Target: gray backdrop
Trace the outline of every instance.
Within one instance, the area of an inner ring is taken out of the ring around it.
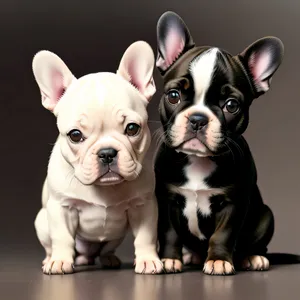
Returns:
[[[1,259],[6,259],[6,255],[21,253],[20,260],[28,253],[44,253],[36,238],[33,226],[33,222],[40,205],[40,194],[50,151],[57,134],[54,117],[40,105],[40,95],[31,70],[32,59],[37,50],[46,49],[55,52],[64,60],[76,76],[98,71],[115,71],[125,49],[134,41],[142,39],[150,43],[156,52],[156,23],[160,15],[167,10],[174,10],[185,20],[197,44],[219,46],[235,54],[257,39],[267,35],[275,35],[282,39],[285,46],[285,55],[284,62],[274,77],[270,92],[253,103],[251,111],[250,122],[246,135],[257,164],[259,185],[266,203],[273,209],[276,219],[276,232],[270,247],[270,251],[278,251],[300,253],[299,218],[300,205],[299,200],[300,139],[298,137],[300,100],[298,95],[300,84],[299,69],[300,29],[300,2],[292,0],[212,1],[174,1],[169,0],[159,1],[132,0],[122,1],[84,1],[72,0],[32,1],[11,0],[0,2],[0,55],[1,143],[1,198],[0,235]],[[154,71],[158,92],[149,107],[150,120],[158,120],[157,107],[162,85],[158,72]],[[132,255],[131,239],[127,239],[119,250],[122,256]]]

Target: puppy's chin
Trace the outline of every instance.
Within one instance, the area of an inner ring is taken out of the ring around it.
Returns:
[[[81,183],[85,185],[91,185],[104,186],[117,185],[122,183],[125,181],[132,181],[136,179],[140,174],[142,170],[142,166],[139,162],[135,162],[130,169],[126,168],[119,168],[115,166],[109,167],[102,169],[102,173],[98,168],[89,174],[91,176],[85,177],[87,176],[76,176]],[[83,173],[80,174],[83,175]],[[84,174],[87,175],[87,173]]]
[[[101,176],[96,180],[94,184],[96,185],[103,186],[114,185],[122,183],[125,180],[121,175],[110,170],[108,172]]]
[[[175,150],[178,152],[180,152],[189,155],[194,155],[200,157],[214,156],[213,155],[213,153],[209,150],[207,146],[197,138],[192,138],[192,139],[185,141],[178,146]]]
[[[136,164],[136,167],[134,171],[129,173],[124,174],[121,172],[116,172],[110,168],[108,172],[107,172],[100,176],[94,183],[96,185],[102,186],[115,185],[119,184],[125,181],[132,181],[134,180],[140,175],[142,167],[140,164]]]

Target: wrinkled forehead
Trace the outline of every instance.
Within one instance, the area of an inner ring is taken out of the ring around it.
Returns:
[[[139,101],[137,93],[135,93],[134,88],[127,82],[122,78],[115,74],[111,73],[97,73],[95,74],[90,74],[82,77],[77,80],[72,87],[70,94],[77,99],[78,103],[83,105],[102,106],[104,105],[108,107],[113,106],[117,104],[122,105],[122,104],[128,107],[135,107],[135,102]]]
[[[145,109],[142,97],[140,96],[138,91],[126,81],[115,74],[111,73],[99,73],[97,74],[92,74],[82,77],[76,81],[74,83],[66,93],[64,101],[69,115],[72,119],[74,118],[79,120],[89,118],[99,119],[104,120],[109,119],[112,123],[119,115],[126,116],[132,114],[139,114],[144,119]]]

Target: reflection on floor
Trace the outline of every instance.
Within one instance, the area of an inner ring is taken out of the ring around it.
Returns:
[[[41,269],[42,252],[34,253],[27,252],[22,255],[9,254],[1,255],[0,276],[0,284],[1,300],[61,300],[99,300],[155,300],[159,299],[174,300],[180,299],[185,300],[219,299],[228,300],[256,300],[260,299],[267,300],[286,299],[293,300],[299,299],[300,289],[299,279],[300,275],[300,265],[277,266],[266,272],[243,272],[233,276],[213,276],[203,275],[200,270],[188,269],[183,274],[169,275],[136,275],[133,270],[132,263],[125,263],[122,269],[117,271],[103,270],[99,268],[92,268],[88,270],[81,270],[76,274],[61,276],[55,275],[51,276],[43,275]]]

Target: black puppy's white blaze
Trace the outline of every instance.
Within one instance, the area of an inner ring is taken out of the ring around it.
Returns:
[[[218,118],[206,104],[205,99],[215,74],[217,67],[219,48],[211,48],[198,56],[191,62],[189,70],[192,80],[194,95],[193,103],[186,109],[176,115],[174,123],[171,129],[171,135],[173,138],[172,143],[174,147],[179,147],[178,151],[188,154],[194,154],[198,156],[207,156],[218,147],[219,143],[222,138],[221,129],[221,124]],[[195,114],[203,115],[208,118],[208,123],[205,130],[197,133],[194,138],[186,140],[186,138],[190,129],[188,125],[190,117]],[[200,140],[196,137],[198,135],[202,136]],[[201,142],[205,139],[205,143]]]

